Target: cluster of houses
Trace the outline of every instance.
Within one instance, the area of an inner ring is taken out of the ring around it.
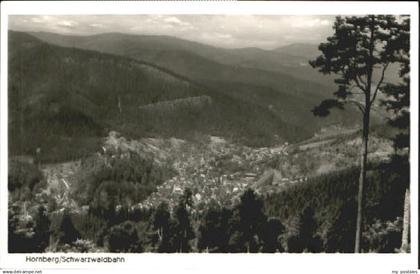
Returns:
[[[44,166],[42,170],[48,182],[49,190],[60,204],[68,200],[69,189],[72,183],[72,176],[79,169],[88,168],[89,164],[107,164],[97,162],[97,158],[107,161],[111,161],[113,157],[123,157],[127,154],[134,153],[146,153],[156,161],[161,163],[165,162],[171,164],[177,175],[169,179],[157,187],[155,192],[135,207],[146,208],[156,207],[165,200],[172,209],[177,203],[180,197],[188,187],[193,193],[192,199],[195,205],[205,205],[216,202],[224,206],[229,206],[239,201],[239,197],[246,189],[251,188],[260,193],[264,193],[282,190],[284,186],[306,181],[306,177],[294,178],[296,177],[287,178],[284,173],[272,165],[274,160],[287,154],[287,144],[273,148],[252,148],[227,142],[222,138],[213,136],[207,144],[186,143],[186,141],[171,139],[166,140],[158,139],[127,140],[116,132],[110,132],[97,156],[93,162],[80,161]]]
[[[227,142],[220,138],[212,138],[206,146],[190,143],[186,146],[182,143],[171,140],[164,143],[157,143],[152,140],[132,141],[127,140],[115,132],[110,132],[104,143],[102,150],[98,153],[101,159],[113,160],[111,154],[120,157],[130,152],[143,153],[153,155],[154,160],[170,163],[177,174],[157,187],[156,191],[145,200],[136,206],[146,208],[155,207],[165,200],[172,209],[178,202],[179,198],[187,188],[192,191],[194,204],[204,205],[215,202],[227,206],[238,201],[240,196],[246,189],[251,188],[258,192],[268,192],[281,190],[284,186],[300,182],[304,182],[307,178],[288,178],[279,170],[273,167],[273,160],[283,155],[287,155],[287,144],[274,148],[260,148],[256,149]],[[71,184],[71,177],[76,170],[88,163],[81,164],[80,161],[75,163],[61,164],[45,167],[43,171],[51,189],[56,193],[58,201],[66,199],[66,195]]]
[[[219,141],[216,143],[210,142],[207,147],[198,149],[190,147],[188,152],[183,151],[176,154],[179,157],[174,161],[173,166],[177,171],[179,175],[173,177],[157,187],[157,191],[153,193],[137,207],[155,207],[164,200],[172,208],[176,205],[180,197],[187,188],[191,190],[193,194],[192,198],[195,205],[204,205],[215,202],[225,206],[239,201],[239,197],[246,189],[251,188],[258,192],[264,191],[274,191],[284,185],[293,183],[304,182],[307,178],[287,178],[283,177],[280,171],[270,167],[271,161],[281,155],[287,155],[286,144],[277,148],[263,148],[255,149]]]

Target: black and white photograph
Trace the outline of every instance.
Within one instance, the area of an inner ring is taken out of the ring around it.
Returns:
[[[307,255],[321,252],[326,257],[344,253],[416,253],[418,230],[412,231],[412,200],[417,201],[417,187],[412,191],[411,172],[417,173],[417,164],[412,165],[412,131],[411,124],[413,104],[418,110],[418,102],[413,102],[409,91],[418,93],[418,88],[410,86],[412,43],[412,15],[403,13],[265,14],[154,13],[102,14],[54,14],[47,11],[43,14],[7,14],[7,29],[7,75],[2,74],[2,82],[7,80],[7,111],[7,170],[7,215],[7,254],[78,254],[209,253],[227,254],[273,253],[280,257],[287,254]]]

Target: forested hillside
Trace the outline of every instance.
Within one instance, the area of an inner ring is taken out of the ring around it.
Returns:
[[[116,161],[108,171],[102,166],[93,173],[84,173],[84,180],[80,181],[82,189],[76,196],[79,204],[89,203],[89,207],[73,206],[62,211],[42,189],[45,182],[40,172],[34,167],[13,163],[9,171],[9,190],[11,194],[9,205],[9,240],[15,244],[9,246],[9,252],[41,252],[45,251],[78,252],[287,252],[295,253],[306,252],[353,252],[356,197],[357,167],[314,178],[308,181],[292,185],[279,192],[268,194],[258,194],[251,189],[246,190],[231,205],[223,206],[215,200],[203,208],[196,202],[190,189],[184,191],[175,205],[169,206],[164,200],[158,205],[146,208],[131,207],[130,203],[142,198],[137,194],[143,194],[163,177],[154,171],[149,178],[138,179],[148,174],[147,169],[152,168],[151,162],[145,162],[144,169],[133,170],[131,166],[140,159],[136,156],[134,162],[132,157]],[[364,224],[362,248],[364,252],[395,252],[401,245],[403,198],[406,185],[400,182],[408,180],[400,171],[408,171],[408,166],[404,164],[397,166],[384,163],[375,163],[370,170],[366,193],[368,202],[365,208],[369,221]],[[27,198],[29,202],[21,203]],[[20,173],[24,169],[29,172]]]
[[[290,77],[266,72],[259,74],[254,69],[244,74],[234,72],[231,67],[218,64],[188,53],[171,54],[165,61],[172,60],[175,67],[170,67],[175,73],[166,68],[124,57],[73,48],[60,47],[45,43],[28,34],[10,31],[9,46],[10,50],[9,69],[10,134],[12,142],[10,148],[11,154],[33,154],[37,147],[41,148],[43,160],[73,159],[96,149],[99,137],[105,136],[107,131],[116,130],[132,137],[167,136],[186,138],[199,134],[223,136],[249,145],[262,146],[278,142],[303,140],[312,136],[321,126],[331,123],[353,124],[352,111],[340,112],[334,119],[316,120],[309,111],[322,94],[324,86],[299,80]],[[162,112],[157,108],[155,113],[142,111],[141,106],[183,98],[194,97],[208,95],[212,102],[201,109],[193,107],[173,108],[172,112]],[[180,75],[190,71],[197,71],[189,76],[195,80]],[[201,78],[216,73],[216,80]],[[191,63],[180,64],[181,60],[196,60]]]
[[[195,42],[168,36],[148,35],[133,35],[121,33],[107,33],[89,36],[62,35],[53,33],[43,32],[31,32],[32,35],[50,43],[63,46],[81,48],[127,56],[142,60],[149,60],[158,59],[161,53],[170,52],[188,52],[216,63],[233,66],[237,68],[252,68],[270,71],[280,72],[285,74],[294,76],[299,75],[302,79],[314,81],[321,84],[332,83],[333,78],[323,76],[310,68],[306,62],[311,58],[316,57],[317,51],[317,45],[309,44],[304,44],[297,50],[293,45],[273,50],[265,50],[257,48],[244,48],[230,49],[220,48]]]

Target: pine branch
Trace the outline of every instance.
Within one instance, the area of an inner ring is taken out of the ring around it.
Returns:
[[[356,100],[352,99],[347,99],[346,102],[355,104],[359,109],[362,113],[363,114],[365,114],[366,109],[365,106]]]
[[[389,64],[389,62],[387,62],[384,66],[382,70],[382,72],[380,80],[377,85],[372,98],[369,103],[371,105],[375,100],[380,87],[382,84],[384,79],[385,71],[387,68]]]
[[[359,81],[357,74],[355,78],[354,76],[354,79],[356,83],[356,84],[359,88],[360,89],[366,94],[366,86],[362,86]]]
[[[367,85],[365,81],[363,80],[361,76],[357,74],[356,77],[357,77],[359,82],[362,83],[366,88]]]

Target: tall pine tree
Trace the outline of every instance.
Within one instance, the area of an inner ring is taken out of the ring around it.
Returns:
[[[310,62],[311,66],[326,74],[334,73],[337,77],[334,82],[338,85],[338,89],[334,94],[335,98],[322,101],[320,105],[312,110],[315,116],[326,116],[330,114],[330,109],[335,107],[343,108],[344,104],[349,103],[356,105],[362,115],[362,139],[360,161],[360,171],[357,201],[357,216],[355,242],[355,253],[360,252],[361,233],[362,231],[364,188],[366,177],[370,116],[371,110],[379,92],[383,89],[385,73],[390,63],[394,62],[394,52],[388,41],[395,39],[396,32],[392,29],[399,23],[394,16],[376,15],[366,15],[368,16],[337,17],[333,28],[335,33],[327,38],[327,42],[318,45],[322,55]],[[374,76],[379,71],[379,77]]]

